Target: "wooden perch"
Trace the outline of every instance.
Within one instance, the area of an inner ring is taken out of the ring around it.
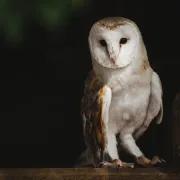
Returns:
[[[23,169],[17,168],[13,168],[15,169],[0,169],[0,180],[11,180],[9,179],[18,180],[28,180],[32,179],[41,180],[106,180],[119,180],[117,179],[124,180],[176,180],[180,180],[180,171],[175,170],[151,169],[153,168],[148,169],[144,168],[130,169],[96,169],[90,168],[92,169],[86,168],[63,169],[57,168],[32,168],[34,169],[28,168]]]
[[[176,95],[176,97],[174,99],[172,107],[172,121],[171,119],[173,127],[172,132],[173,151],[173,161],[174,165],[178,166],[179,168],[180,166],[180,93],[179,91]]]

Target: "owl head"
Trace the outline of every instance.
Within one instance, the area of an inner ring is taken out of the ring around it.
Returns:
[[[97,62],[102,66],[108,68],[122,68],[127,66],[133,62],[134,62],[138,59],[143,57],[140,56],[146,56],[146,51],[142,38],[140,31],[136,24],[132,21],[128,19],[120,17],[110,17],[112,18],[107,18],[97,21],[92,27],[89,34],[89,39],[88,37],[90,51],[92,58],[93,61]]]

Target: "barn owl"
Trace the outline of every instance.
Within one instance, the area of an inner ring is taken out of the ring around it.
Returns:
[[[128,19],[120,17],[112,17],[99,20],[92,27],[90,31],[88,40],[92,62],[92,69],[88,75],[85,85],[84,95],[81,102],[81,113],[83,121],[83,129],[85,141],[87,148],[85,155],[90,163],[90,160],[94,167],[113,167],[117,168],[121,167],[132,167],[127,163],[120,160],[118,155],[117,142],[120,142],[122,147],[135,158],[136,163],[145,167],[151,167],[164,161],[156,156],[152,159],[147,158],[136,144],[136,140],[144,133],[153,119],[159,124],[161,123],[163,115],[162,92],[162,88],[160,79],[157,73],[153,71],[149,63],[146,49],[138,26],[132,21]]]

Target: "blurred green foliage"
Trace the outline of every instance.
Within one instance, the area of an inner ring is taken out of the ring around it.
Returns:
[[[21,41],[25,32],[26,32],[26,28],[28,28],[28,22],[33,21],[34,21],[41,26],[50,30],[51,30],[57,27],[66,23],[70,14],[75,10],[79,8],[83,8],[87,4],[87,0],[0,0],[0,31],[1,35],[5,36],[8,41],[13,42]]]

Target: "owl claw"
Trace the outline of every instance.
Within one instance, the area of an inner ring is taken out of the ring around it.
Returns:
[[[161,163],[166,164],[166,161],[163,159],[161,159]]]
[[[97,167],[98,168],[118,168],[116,169],[123,168],[134,168],[134,164],[132,163],[126,163],[121,161],[117,159],[118,160],[115,160],[111,162],[107,162],[103,161],[105,162],[100,162]]]
[[[112,164],[105,161],[102,162],[100,162],[97,166],[97,168],[106,168],[110,166]]]
[[[155,156],[151,161],[153,166],[159,166],[167,164],[166,163],[166,161],[164,159],[160,158],[157,156]]]
[[[166,161],[164,159],[160,158],[157,156],[153,157],[156,158],[158,158],[160,163],[162,163],[166,164]]]
[[[163,165],[167,164],[166,163],[166,161],[164,159],[160,158],[157,156],[156,156],[151,160],[150,160],[144,156],[140,157],[136,160],[136,162],[137,164],[142,166],[145,167],[155,167]]]

